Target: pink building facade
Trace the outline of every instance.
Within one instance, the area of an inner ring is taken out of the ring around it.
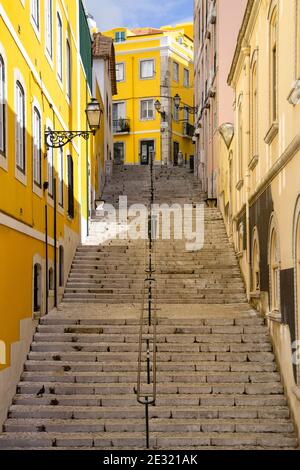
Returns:
[[[195,78],[195,105],[198,109],[196,120],[195,134],[196,138],[195,147],[195,169],[202,190],[207,195],[207,199],[215,201],[218,197],[217,190],[218,184],[220,135],[218,129],[224,123],[228,122],[233,123],[234,117],[233,107],[234,99],[233,91],[227,84],[227,79],[236,45],[237,38],[246,7],[247,0],[194,0],[194,28],[195,66],[194,70]]]

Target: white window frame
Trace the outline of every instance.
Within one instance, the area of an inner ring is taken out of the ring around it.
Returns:
[[[140,120],[143,121],[151,121],[155,120],[155,114],[154,103],[154,99],[148,98],[150,99],[144,99],[140,100]],[[142,107],[144,102],[148,103],[152,102],[153,110],[153,116],[151,117],[149,117],[149,105],[147,105],[147,117],[143,117],[143,111]]]
[[[30,5],[30,21],[34,31],[39,41],[40,41],[41,18],[40,12],[41,8],[41,1],[39,0],[31,0]],[[35,13],[35,6],[37,7],[37,11]]]
[[[174,82],[179,83],[180,77],[180,68],[179,63],[173,60],[173,71],[172,69],[173,81],[176,81]],[[176,68],[176,73],[175,71]]]
[[[52,67],[53,63],[53,49],[54,51],[53,42],[53,23],[54,25],[53,18],[53,0],[45,0],[45,46],[46,56]],[[50,51],[49,49],[50,46]]]
[[[123,62],[119,62],[117,63],[116,64],[116,75],[117,83],[125,82],[125,63]],[[122,66],[123,68],[123,78],[119,80],[118,79],[118,73],[117,68],[118,66]]]
[[[56,56],[56,60],[57,78],[60,84],[62,85],[63,81],[63,25],[61,12],[57,10],[56,15],[56,47],[57,51]],[[61,47],[59,47],[59,37],[61,41]],[[60,27],[61,25],[61,29],[60,31]]]
[[[184,69],[184,87],[189,88],[190,86],[190,73],[189,69],[185,68]],[[185,79],[188,78],[188,80]]]
[[[42,121],[42,115],[40,106],[37,100],[34,97],[32,108],[32,161],[33,183],[33,191],[37,193],[40,197],[42,194],[42,181],[43,177],[42,166],[42,128],[43,130]],[[36,126],[37,122],[35,119],[37,114],[39,118],[39,130]],[[39,181],[36,177],[39,171]]]
[[[117,31],[116,33],[115,31],[115,35],[114,42],[117,43],[121,43],[126,41],[126,32],[124,31]],[[124,34],[124,40],[122,37]]]
[[[4,49],[0,42],[0,54],[3,62],[4,74],[4,81],[2,89],[3,94],[2,101],[3,99],[2,108],[3,112],[4,110],[3,117],[3,133],[4,147],[2,151],[0,149],[0,167],[7,171],[8,167],[8,143],[9,145],[8,138],[8,128],[7,123],[8,125],[7,117],[8,119],[7,112],[7,70],[8,72],[7,66],[7,62],[6,55]]]
[[[147,59],[141,59],[139,62],[139,76],[140,80],[150,80],[154,78],[155,78],[155,59],[151,58]],[[142,67],[145,62],[151,62],[153,66],[152,71],[152,75],[151,75],[144,77],[142,75]]]
[[[15,69],[14,78],[14,98],[15,120],[15,133],[14,137],[15,141],[15,176],[22,184],[27,185],[27,141],[26,137],[27,121],[27,105],[26,107],[27,99],[25,82],[21,74],[18,69]],[[19,165],[20,161],[19,160],[18,149],[17,138],[19,132],[21,132],[19,128],[18,121],[18,111],[17,107],[20,105],[18,98],[17,90],[18,82],[22,88],[24,96],[24,101],[23,114],[24,112],[22,132],[23,136],[23,159],[22,166]]]

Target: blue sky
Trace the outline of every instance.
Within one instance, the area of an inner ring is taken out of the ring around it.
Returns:
[[[101,32],[118,26],[135,27],[146,26],[159,27],[165,25],[179,23],[187,21],[192,21],[193,15],[193,0],[85,0],[88,10],[94,17]]]

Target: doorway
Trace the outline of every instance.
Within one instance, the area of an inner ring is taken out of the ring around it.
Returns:
[[[114,144],[114,163],[117,165],[123,165],[125,160],[125,146],[123,142],[118,142]]]
[[[174,166],[178,166],[178,160],[179,148],[179,144],[178,142],[174,142],[173,145],[173,162]]]
[[[149,165],[150,161],[150,153],[153,152],[154,152],[154,140],[144,140],[146,141],[141,141],[140,148],[140,161],[141,165]]]
[[[41,273],[42,269],[40,264],[35,264],[34,267],[34,313],[41,313]]]

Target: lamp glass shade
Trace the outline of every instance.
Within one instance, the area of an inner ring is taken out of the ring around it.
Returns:
[[[87,105],[86,112],[87,119],[89,126],[92,131],[97,131],[100,127],[101,122],[102,110],[100,104],[96,99],[92,99],[92,101]]]
[[[181,99],[179,95],[177,93],[174,97],[174,103],[177,108],[179,108],[181,103]]]
[[[161,111],[161,104],[159,100],[156,100],[154,104],[156,111],[159,112]]]
[[[231,123],[223,123],[219,128],[219,132],[223,139],[228,150],[232,142],[234,135],[234,125]]]

